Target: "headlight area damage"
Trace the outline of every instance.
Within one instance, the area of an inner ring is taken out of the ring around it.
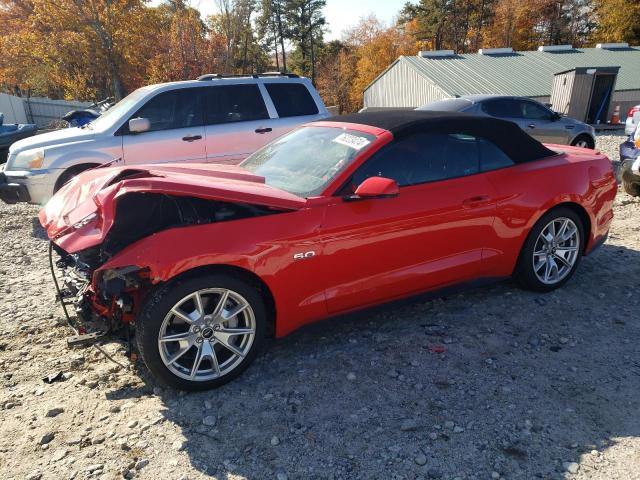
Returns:
[[[72,306],[78,323],[68,318],[79,336],[74,337],[73,344],[91,343],[106,333],[122,331],[128,335],[128,325],[134,322],[152,287],[151,273],[144,263],[144,254],[138,255],[141,264],[108,269],[101,268],[121,251],[142,239],[168,229],[239,220],[291,211],[295,198],[261,198],[260,192],[267,188],[258,177],[245,181],[229,179],[231,169],[224,168],[225,178],[199,188],[189,185],[190,176],[178,179],[159,175],[165,172],[130,170],[108,168],[86,172],[61,189],[40,213],[40,220],[51,240],[52,250],[60,258],[50,261],[59,296],[65,308]],[[237,189],[249,190],[244,194],[238,194]],[[242,171],[232,173],[242,177]]]

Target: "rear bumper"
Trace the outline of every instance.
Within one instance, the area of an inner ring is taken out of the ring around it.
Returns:
[[[13,204],[21,202],[30,202],[31,198],[27,187],[23,184],[9,182],[4,172],[0,172],[0,199],[7,204]]]

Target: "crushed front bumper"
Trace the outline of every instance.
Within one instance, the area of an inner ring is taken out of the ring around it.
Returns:
[[[26,185],[18,183],[13,183],[8,180],[4,172],[0,172],[0,199],[8,204],[15,204],[19,202],[31,202],[31,197],[27,188]]]

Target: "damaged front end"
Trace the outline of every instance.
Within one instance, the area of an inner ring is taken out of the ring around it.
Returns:
[[[121,251],[131,247],[137,242],[164,230],[243,219],[291,211],[298,199],[289,197],[265,197],[260,189],[264,190],[264,185],[257,187],[258,193],[239,195],[237,189],[251,190],[251,182],[225,182],[206,188],[192,188],[197,195],[189,195],[185,185],[160,174],[168,172],[110,169],[101,172],[90,171],[77,177],[75,181],[65,186],[40,213],[40,221],[47,230],[52,245],[51,256],[55,250],[59,258],[55,262],[51,259],[52,273],[68,319],[78,334],[92,340],[108,333],[124,331],[128,337],[128,327],[133,324],[157,279],[152,279],[144,249],[137,251],[132,265],[108,267]],[[77,319],[73,321],[66,307],[72,307]],[[185,229],[185,243],[189,242],[188,233]],[[264,200],[253,203],[261,195]],[[231,172],[238,177],[243,172]],[[167,245],[168,250],[179,245]],[[226,189],[230,195],[223,195]],[[243,195],[248,201],[241,201]]]
[[[51,256],[55,250],[59,258],[55,263],[51,260],[52,272],[58,299],[62,304],[69,323],[78,336],[70,338],[69,344],[87,344],[107,335],[121,333],[128,339],[128,326],[133,323],[135,316],[134,308],[140,305],[143,297],[150,288],[148,269],[135,266],[96,271],[100,264],[95,263],[96,252],[92,249],[74,254],[70,254],[51,242]],[[71,313],[75,314],[73,320]]]

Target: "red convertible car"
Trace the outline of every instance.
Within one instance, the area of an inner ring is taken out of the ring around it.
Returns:
[[[99,168],[84,172],[61,189],[39,214],[60,260],[56,264],[65,269],[63,297],[76,299],[80,319],[108,328],[134,324],[138,348],[148,368],[161,382],[180,389],[203,389],[218,386],[237,376],[252,362],[266,334],[281,337],[310,322],[424,292],[481,280],[514,277],[523,287],[546,293],[570,280],[581,259],[607,239],[616,187],[609,159],[597,151],[565,146],[543,146],[514,124],[497,119],[436,112],[385,111],[344,116],[308,124],[264,147],[238,166],[206,164],[175,164]]]

